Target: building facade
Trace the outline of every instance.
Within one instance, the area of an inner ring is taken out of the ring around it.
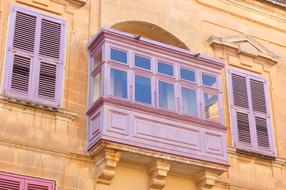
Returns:
[[[0,183],[0,190],[111,190],[118,189],[159,190],[186,189],[243,190],[286,190],[286,149],[285,84],[286,20],[285,1],[251,0],[160,0],[0,0]]]

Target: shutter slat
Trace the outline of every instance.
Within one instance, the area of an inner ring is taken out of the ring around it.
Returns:
[[[266,118],[256,117],[255,118],[255,119],[257,135],[258,146],[266,148],[270,148],[268,132],[267,126],[267,122]]]
[[[30,52],[34,52],[35,35],[36,25],[36,17],[31,15],[30,15],[17,11],[16,14],[15,29],[14,34],[13,47]]]
[[[249,119],[248,114],[238,112],[236,113],[237,121],[238,137],[238,139],[239,141],[244,143],[251,144],[251,137],[250,132]]]
[[[0,178],[0,190],[20,190],[20,182],[8,180],[1,180]]]
[[[40,47],[40,55],[49,57],[57,59],[59,59],[60,53],[62,25],[59,23],[54,22],[44,19],[43,19],[41,24],[41,28]]]
[[[38,92],[39,96],[47,98],[51,98],[53,99],[55,98],[56,86],[56,76],[57,66],[53,64],[42,62],[41,63],[40,70],[39,87]]]
[[[246,79],[245,77],[234,74],[232,74],[232,83],[233,93],[234,105],[237,106],[245,108],[249,108],[249,104],[248,100],[247,89]]]
[[[18,55],[14,55],[12,72],[11,87],[11,89],[17,90],[28,93],[29,87],[29,83],[30,67],[31,59],[27,57],[25,57]]]
[[[49,186],[44,185],[36,184],[29,183],[27,189],[28,190],[50,190]]]
[[[262,112],[263,113],[267,113],[266,104],[266,100],[264,90],[264,83],[261,81],[259,81],[252,79],[250,81],[251,92],[252,100],[252,106],[254,111]]]
[[[19,180],[15,179],[16,180],[11,180],[11,177],[8,178],[10,179],[3,177],[1,174],[0,177],[0,190],[21,190],[21,182]]]

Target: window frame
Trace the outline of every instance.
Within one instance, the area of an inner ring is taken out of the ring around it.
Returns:
[[[102,95],[104,97],[110,97],[130,103],[139,106],[144,106],[166,112],[172,112],[179,115],[207,121],[222,125],[224,124],[223,113],[222,96],[220,80],[220,71],[202,66],[197,65],[191,62],[188,62],[184,60],[179,60],[159,53],[155,53],[148,50],[148,51],[136,46],[126,44],[122,42],[106,41],[101,45],[105,47],[104,51],[106,55],[103,68],[105,77],[103,80],[105,84],[101,84],[104,91]],[[127,72],[127,99],[114,96],[111,96],[111,87],[109,84],[107,89],[102,86],[110,83],[110,69],[112,68]],[[152,104],[146,104],[143,102],[139,102],[135,100],[135,75],[137,75],[151,79],[151,94]],[[218,111],[219,116],[218,120],[210,120],[204,117],[203,108],[203,91],[209,92],[215,92],[218,97]],[[197,115],[193,115],[182,113],[182,101],[181,88],[183,87],[197,91],[196,92],[197,110]],[[165,82],[173,85],[174,91],[174,110],[166,109],[159,106],[160,102],[159,93],[159,81]],[[111,47],[115,48],[120,46],[119,50],[124,51],[128,53],[128,63],[124,64],[110,60],[109,53]],[[201,82],[202,73],[216,77],[216,89],[208,86],[203,86]],[[135,66],[135,55],[141,56],[150,60],[151,66],[150,70]],[[173,76],[158,72],[158,62],[172,66],[173,72]],[[195,73],[195,82],[186,80],[180,77],[181,68],[191,71]]]
[[[132,59],[131,63],[132,67],[133,68],[141,70],[148,72],[153,72],[153,63],[154,65],[152,57],[144,54],[143,53],[133,52],[131,53]],[[146,68],[139,67],[135,65],[135,56],[139,56],[150,60],[150,70],[148,69],[144,69]]]
[[[190,116],[191,117],[200,118],[200,111],[201,113],[200,108],[200,98],[199,87],[194,85],[192,85],[192,87],[188,85],[182,84],[180,82],[179,87],[179,88],[180,106],[181,104],[180,109],[181,110],[179,110],[182,115]],[[195,115],[188,114],[183,112],[183,103],[182,88],[185,88],[193,90],[196,92],[196,99],[197,105],[196,103],[197,114]]]
[[[177,70],[175,66],[175,63],[173,63],[169,61],[167,61],[161,58],[157,58],[155,62],[156,64],[155,75],[159,75],[167,77],[176,79],[177,77]],[[159,72],[159,63],[162,63],[167,65],[171,65],[173,70],[172,73],[172,75],[170,75],[162,73]]]
[[[151,73],[149,76],[147,76],[141,73],[135,71],[135,72],[132,73],[132,81],[135,81],[133,82],[132,83],[132,91],[133,89],[132,96],[132,102],[134,102],[134,103],[143,105],[148,106],[154,107],[154,79]],[[150,80],[151,96],[151,104],[146,103],[142,102],[136,101],[136,87],[135,89],[136,84],[135,79],[136,75],[139,76],[147,78],[151,79]]]
[[[209,72],[207,71],[201,71],[199,76],[200,78],[200,85],[203,87],[212,88],[210,89],[215,89],[219,90],[220,88],[220,84],[219,79],[217,75]],[[209,76],[217,78],[216,79],[216,87],[213,87],[203,84],[203,76],[204,74]]]
[[[156,81],[157,90],[156,88],[157,96],[156,94],[157,98],[157,101],[156,108],[162,110],[170,111],[171,112],[176,112],[174,113],[178,112],[178,107],[177,96],[178,98],[176,90],[177,88],[177,83],[173,83],[169,80],[165,80],[162,78],[157,78]],[[174,99],[174,110],[168,109],[169,108],[164,108],[160,107],[160,100],[159,87],[159,83],[160,81],[166,83],[173,85]]]
[[[179,66],[178,69],[178,77],[180,81],[184,81],[188,83],[196,84],[196,86],[199,82],[198,81],[198,76],[197,76],[198,74],[197,69],[189,68],[188,68],[184,66]],[[182,78],[181,75],[181,69],[187,70],[189,71],[193,71],[195,75],[195,81],[190,81]]]
[[[227,82],[229,101],[230,108],[229,111],[231,123],[232,143],[235,148],[239,150],[243,150],[263,155],[274,157],[276,156],[275,142],[274,129],[273,131],[272,118],[270,96],[270,90],[268,82],[265,76],[259,75],[251,72],[245,71],[241,69],[230,67],[227,72]],[[248,101],[249,108],[248,109],[241,107],[237,108],[234,104],[233,88],[232,83],[232,73],[246,78]],[[258,112],[253,110],[252,104],[250,82],[251,78],[257,81],[263,82],[264,91],[266,108],[266,114],[262,113],[262,114]],[[248,115],[251,144],[240,142],[238,138],[237,113],[244,113]],[[256,116],[261,117],[266,119],[267,128],[269,143],[269,149],[265,149],[259,146],[257,142],[257,135],[255,119]]]
[[[107,49],[107,51],[108,61],[111,62],[119,64],[127,65],[130,66],[130,57],[129,53],[130,54],[129,50],[127,50],[124,48],[113,45],[109,45]],[[118,61],[111,59],[111,50],[113,49],[118,51],[125,52],[126,54],[127,61],[126,63]]]
[[[108,96],[114,98],[126,101],[130,101],[130,76],[129,71],[119,67],[109,66],[108,71]],[[126,80],[127,90],[126,88],[127,92],[127,97],[125,98],[120,97],[112,95],[111,92],[111,69],[120,70],[118,71],[126,72]]]
[[[62,107],[63,90],[64,68],[64,53],[66,41],[66,23],[64,19],[46,14],[34,9],[31,9],[12,4],[10,7],[9,21],[8,34],[6,39],[7,43],[6,56],[4,68],[4,82],[2,88],[3,95],[9,98],[18,99],[23,101],[27,103],[32,103],[38,105],[43,105],[48,107],[57,108]],[[36,18],[35,34],[34,39],[34,51],[30,52],[13,47],[13,43],[15,31],[16,17],[17,12],[18,12],[32,16]],[[59,51],[59,58],[57,59],[48,56],[40,55],[40,44],[41,26],[42,20],[47,20],[53,22],[59,23],[61,26],[61,31]],[[12,83],[12,79],[13,69],[14,64],[13,60],[16,55],[30,58],[29,83],[29,88],[27,93],[22,93],[18,91],[11,88]],[[40,70],[41,62],[44,62],[48,64],[56,65],[54,98],[43,97],[39,96],[39,88]]]

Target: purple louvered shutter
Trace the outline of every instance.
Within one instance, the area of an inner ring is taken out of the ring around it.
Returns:
[[[5,80],[5,95],[50,106],[59,106],[60,102],[61,88],[63,77],[63,62],[64,40],[64,21],[21,8],[14,5],[12,8],[9,33],[7,62]]]
[[[8,48],[10,55],[8,59],[10,69],[8,87],[9,90],[15,93],[18,93],[23,96],[30,96],[31,91],[30,87],[31,79],[31,70],[33,62],[32,57],[34,56],[35,48],[36,25],[37,17],[34,15],[30,15],[26,13],[15,10],[13,14],[11,31],[12,35],[9,41],[9,46]]]
[[[249,115],[248,113],[249,109],[248,93],[247,88],[247,81],[246,77],[235,74],[231,74],[232,88],[233,98],[234,112],[236,120],[237,132],[237,138],[239,142],[244,143],[251,145],[252,141],[251,140],[251,133]]]
[[[43,17],[41,21],[40,33],[39,52],[39,57],[43,60],[39,62],[39,73],[37,93],[37,97],[43,101],[52,102],[58,105],[59,101],[61,88],[60,87],[62,78],[61,74],[63,65],[63,31],[64,25],[62,21],[55,19],[47,17]]]
[[[268,115],[267,108],[267,104],[265,94],[265,89],[264,82],[258,80],[250,79],[251,99],[252,104],[252,108],[255,116],[254,120],[254,124],[256,128],[256,133],[257,143],[259,147],[269,149],[270,147],[270,136],[267,123]]]
[[[273,143],[271,123],[266,93],[266,82],[262,77],[258,77],[254,76],[244,73],[236,71],[230,71],[231,97],[231,105],[232,123],[234,127],[234,137],[237,148],[255,152],[267,155],[275,155]]]
[[[49,63],[41,62],[40,65],[40,72],[39,81],[38,96],[53,99],[55,99],[56,85],[57,66],[57,65]]]
[[[28,14],[17,11],[16,10],[15,28],[14,32],[13,47],[20,50],[26,51],[32,53],[34,52],[35,37],[36,31],[36,20],[37,20],[36,16],[32,15],[28,15]]]
[[[13,174],[8,173],[0,172],[0,190],[55,190],[55,182],[50,180],[41,179],[32,177],[25,176]]]
[[[2,174],[0,172],[0,190],[25,190],[24,187],[24,180],[20,178],[14,176]]]
[[[26,56],[22,56],[20,55],[14,54],[13,59],[12,73],[11,80],[11,89],[23,93],[27,94],[29,91],[30,72],[31,68],[31,58]]]
[[[25,190],[52,190],[56,189],[54,187],[54,183],[49,181],[39,180],[33,180],[27,179],[29,180],[25,180],[25,186],[26,186]]]
[[[60,58],[61,36],[62,28],[62,24],[60,23],[54,22],[46,19],[42,19],[41,27],[40,44],[40,55],[42,56],[46,56],[51,58],[58,59]]]

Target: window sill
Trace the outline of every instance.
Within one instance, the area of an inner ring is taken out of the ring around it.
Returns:
[[[62,108],[57,108],[51,107],[30,102],[24,100],[20,100],[15,98],[11,98],[1,95],[0,96],[0,102],[5,103],[3,104],[7,103],[16,106],[26,108],[35,109],[44,111],[52,113],[54,113],[59,116],[66,118],[72,121],[76,119],[78,116],[78,114],[72,111],[67,110]]]
[[[265,154],[257,152],[256,152],[249,150],[244,150],[240,148],[237,148],[236,151],[239,154],[244,155],[251,156],[264,159],[271,160],[276,160],[276,156],[272,154],[274,153],[270,152],[268,153],[270,154]]]
[[[87,0],[69,0],[70,2],[76,4],[74,5],[82,6],[86,4],[87,2]]]

